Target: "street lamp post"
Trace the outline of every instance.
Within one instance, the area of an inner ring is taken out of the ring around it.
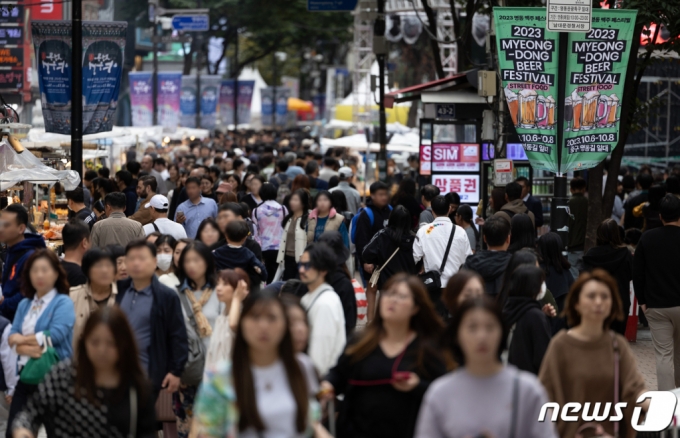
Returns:
[[[82,115],[83,111],[82,96],[82,0],[73,0],[72,19],[72,86],[71,103],[72,107],[71,128],[71,170],[75,170],[81,177],[81,185],[82,183],[83,157],[82,124],[83,126]]]

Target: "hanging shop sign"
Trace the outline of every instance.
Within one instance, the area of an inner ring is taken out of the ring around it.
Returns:
[[[127,29],[127,22],[83,22],[82,27],[83,45],[82,70],[83,134],[90,134],[111,131],[119,94]],[[36,54],[39,84],[46,132],[51,132],[69,135],[71,131],[71,106],[72,92],[71,73],[72,29],[70,21],[33,21],[32,26],[32,33]]]
[[[200,109],[201,113],[201,124],[200,128],[207,129],[214,129],[216,125],[218,100],[220,95],[221,80],[221,76],[215,75],[206,75],[200,77],[201,87],[200,91],[201,93]]]
[[[153,76],[151,72],[129,72],[130,95],[132,114],[132,125],[138,127],[149,127],[153,125],[153,97],[152,80]]]
[[[592,28],[588,33],[570,33],[569,44],[564,111],[565,130],[564,135],[565,142],[560,165],[562,173],[595,167],[607,157],[617,145],[620,133],[621,99],[623,95],[630,52],[637,12],[633,10],[594,10]]]
[[[421,175],[429,175],[433,169],[434,172],[478,172],[480,168],[479,157],[480,144],[462,144],[436,143],[432,145],[421,145],[420,152]]]
[[[195,75],[183,75],[181,81],[180,104],[180,126],[190,128],[196,128],[196,117],[197,79]]]

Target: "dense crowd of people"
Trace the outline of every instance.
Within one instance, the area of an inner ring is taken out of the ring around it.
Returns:
[[[418,159],[410,159],[403,171],[392,161],[388,180],[363,187],[359,160],[340,148],[320,154],[311,140],[286,139],[275,144],[269,134],[248,137],[219,135],[209,143],[196,142],[161,150],[151,147],[138,163],[133,150],[123,168],[113,175],[105,168],[85,172],[82,187],[66,192],[71,218],[62,230],[63,255],[60,259],[31,228],[26,208],[14,203],[0,212],[0,241],[5,245],[0,312],[0,379],[7,437],[35,437],[42,426],[49,437],[153,437],[162,426],[166,437],[329,437],[328,428],[339,437],[518,437],[533,438],[570,437],[582,432],[584,422],[536,421],[546,402],[629,402],[622,422],[601,422],[603,432],[634,438],[630,422],[633,405],[646,387],[624,334],[631,308],[630,282],[653,334],[660,390],[680,387],[680,336],[675,328],[680,314],[680,278],[671,265],[680,255],[680,224],[680,180],[673,175],[656,182],[647,168],[637,176],[637,191],[619,192],[612,217],[598,226],[597,245],[584,252],[588,203],[584,179],[571,180],[569,242],[552,232],[537,237],[544,221],[541,205],[531,195],[531,181],[525,178],[494,189],[487,208],[462,204],[456,192],[443,195],[418,174]],[[620,189],[632,178],[622,174]]]

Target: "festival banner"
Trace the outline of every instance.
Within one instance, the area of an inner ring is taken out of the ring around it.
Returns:
[[[238,94],[237,98],[238,104],[238,124],[249,124],[251,121],[251,107],[253,94],[254,90],[255,82],[250,80],[238,80]],[[222,124],[226,126],[234,123],[234,80],[222,80],[219,101],[219,117]]]
[[[532,166],[536,169],[558,172],[557,136],[556,135],[558,111],[557,104],[559,33],[546,31],[546,8],[530,8],[496,7],[493,12],[497,37],[498,59],[502,83],[507,103],[507,109]]]
[[[276,111],[276,126],[285,126],[288,119],[288,98],[290,97],[291,89],[284,87],[276,87],[276,105],[274,105],[274,87],[269,87],[261,89],[261,114],[263,126],[273,126],[273,112]]]
[[[171,130],[175,130],[179,126],[180,120],[180,97],[182,81],[182,76],[181,72],[160,72],[157,74],[158,80],[157,102],[158,116],[158,124]]]
[[[153,76],[151,72],[128,72],[130,88],[130,96],[132,116],[132,125],[138,127],[149,127],[153,125],[153,101],[152,84]]]
[[[621,110],[621,99],[623,95],[631,44],[633,37],[637,11],[633,10],[612,10],[594,9],[592,13],[592,30],[586,33],[569,33],[569,45],[568,62],[565,68],[567,76],[564,109],[565,132],[560,171],[564,173],[573,170],[580,170],[595,167],[609,155],[616,146],[619,138]]]
[[[180,108],[180,126],[190,128],[196,128],[196,109],[197,101],[196,103],[197,92],[196,85],[197,77],[194,75],[183,75],[181,81]]]
[[[83,22],[82,27],[83,46],[82,65],[83,134],[90,134],[111,131],[118,100],[122,71],[127,28],[127,22]],[[70,21],[33,21],[32,32],[38,66],[38,75],[42,106],[46,132],[58,133],[67,135],[71,133],[71,113],[72,67],[71,63],[72,41],[72,27]]]
[[[215,75],[200,76],[201,88],[201,121],[201,128],[211,130],[215,128],[217,119],[217,109],[218,99],[220,95],[221,80],[221,76]]]

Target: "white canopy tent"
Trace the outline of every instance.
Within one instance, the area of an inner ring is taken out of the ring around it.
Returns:
[[[357,150],[360,152],[364,152],[369,149],[369,145],[364,134],[356,134],[336,139],[321,138],[322,151],[325,152],[328,148],[335,147],[343,147]],[[387,146],[387,152],[398,152],[419,153],[419,146],[420,140],[418,134],[408,132],[404,134],[394,134]],[[370,152],[376,152],[380,150],[380,143],[370,143]]]
[[[80,178],[77,172],[69,170],[59,171],[43,164],[39,158],[35,157],[28,149],[19,154],[7,142],[3,141],[0,144],[0,191],[7,190],[12,187],[23,182],[29,182],[37,184],[47,184],[52,185],[59,181],[64,186],[65,191],[72,190],[80,184]]]

